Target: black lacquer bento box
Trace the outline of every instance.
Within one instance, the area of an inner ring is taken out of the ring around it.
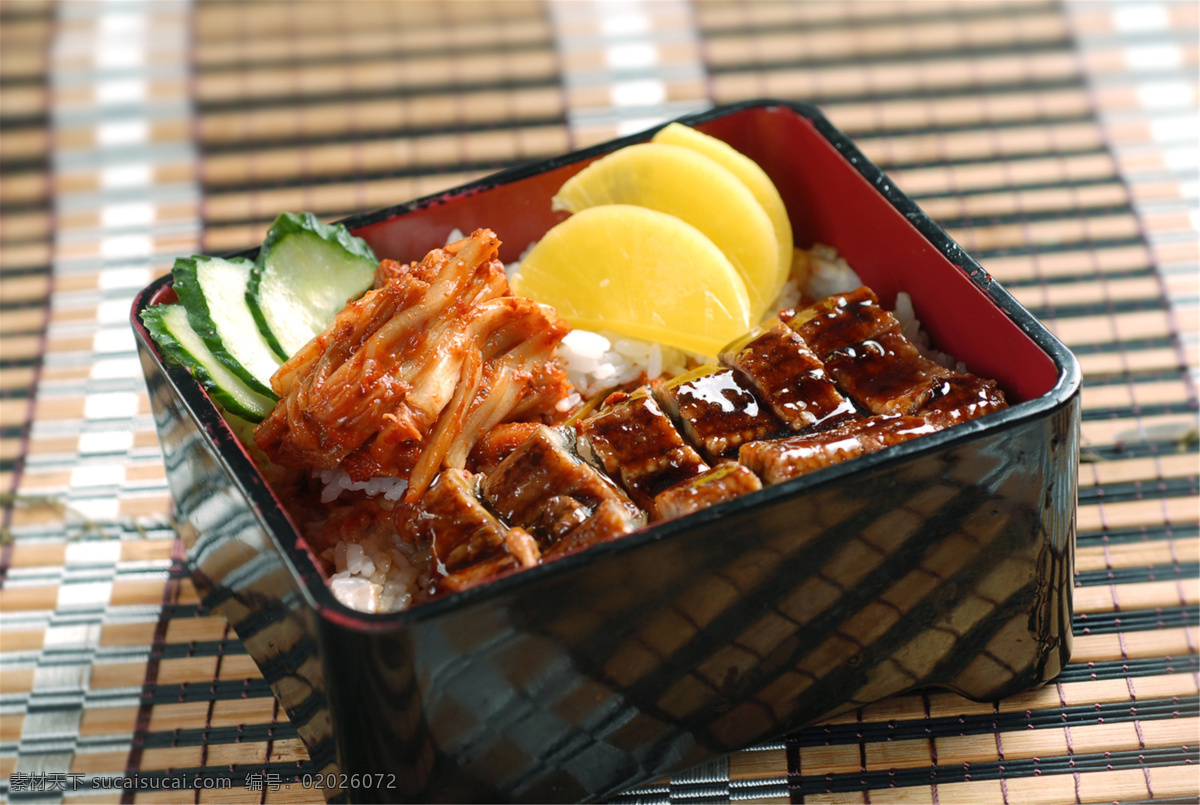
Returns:
[[[209,606],[227,616],[272,687],[321,771],[347,774],[326,795],[364,801],[571,801],[603,798],[635,784],[903,691],[934,685],[986,702],[1044,683],[1057,674],[1069,658],[1078,455],[1080,370],[1073,356],[812,106],[766,100],[721,107],[682,121],[726,141],[758,162],[774,180],[790,212],[797,245],[832,244],[889,306],[904,289],[935,344],[1001,385],[1013,405],[1006,410],[805,476],[400,614],[366,616],[336,602],[284,509],[197,382],[183,368],[167,363],[138,320],[141,309],[171,293],[167,276],[138,295],[132,318],[192,575]],[[411,261],[443,243],[451,229],[491,228],[502,237],[507,262],[560,219],[548,202],[563,181],[599,155],[651,136],[651,131],[547,161],[509,170],[458,189],[344,221],[381,256]]]

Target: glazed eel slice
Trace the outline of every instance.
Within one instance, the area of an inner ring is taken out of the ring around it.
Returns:
[[[653,518],[656,513],[654,499],[659,493],[676,484],[690,479],[710,469],[702,457],[681,435],[656,401],[648,386],[643,386],[628,394],[618,392],[607,398],[600,412],[577,423],[580,454],[598,463],[609,476],[620,483],[635,504],[649,512]]]
[[[721,359],[725,366],[707,365],[672,380],[654,386],[654,396],[661,406],[679,425],[681,432],[700,449],[710,463],[735,457],[741,444],[790,432],[824,428],[857,416],[853,403],[840,394],[818,358],[794,330],[779,322],[747,335],[722,352]]]
[[[740,447],[789,432],[811,432],[862,419],[851,402],[838,391],[820,361],[794,330],[778,322],[752,332],[721,353],[722,367],[709,365],[654,388],[654,395],[684,433],[715,464],[725,458],[733,458]],[[697,469],[655,495],[653,512],[661,518],[687,514],[760,488],[760,481],[747,467],[732,463]]]
[[[477,475],[454,468],[443,470],[418,503],[402,505],[397,514],[397,530],[430,543],[437,571],[445,576],[436,583],[439,591],[459,591],[518,568],[526,567],[627,534],[644,524],[644,515],[604,475],[574,454],[572,431],[540,425],[487,475]]]
[[[744,443],[787,433],[789,428],[756,393],[750,385],[734,370],[709,364],[668,381],[651,385],[654,396],[660,407],[677,424],[680,431],[701,453],[707,462],[714,464],[725,458],[736,458],[738,448]]]
[[[629,533],[644,524],[645,516],[608,477],[580,458],[576,451],[576,436],[571,428],[550,428],[539,424],[533,433],[482,479],[481,494],[488,507],[504,522],[524,529],[533,535],[543,555],[557,555]]]
[[[839,392],[819,358],[796,331],[781,323],[776,323],[762,331],[755,331],[731,345],[719,355],[721,362],[745,377],[771,407],[776,416],[793,430],[818,429],[857,415],[854,405]]]
[[[757,475],[745,465],[721,460],[736,457],[738,450],[790,431],[811,432],[862,419],[850,401],[840,394],[819,360],[794,330],[779,322],[748,334],[720,354],[725,367],[706,366],[654,388],[655,397],[678,424],[681,430],[716,466],[698,472],[655,495],[654,512],[660,517],[676,517],[702,509],[763,487]]]
[[[777,484],[822,468],[938,431],[939,427],[920,417],[902,416],[874,416],[849,421],[830,429],[810,434],[801,434],[781,439],[754,442],[743,445],[739,453],[739,461],[768,484]]]
[[[787,325],[813,350],[838,388],[875,416],[864,418],[847,417],[828,430],[742,445],[738,460],[769,484],[775,484],[857,456],[876,451],[1007,406],[1003,394],[994,381],[948,369],[926,359],[902,333],[900,324],[869,288],[862,287],[850,293],[834,295],[791,317]]]
[[[949,427],[1007,407],[1008,403],[995,381],[968,374],[954,372],[938,377],[925,402],[919,410],[919,415],[941,428]]]
[[[673,486],[655,496],[655,505],[658,516],[665,519],[689,514],[762,488],[762,483],[757,475],[744,465],[733,461],[723,461],[716,466],[690,479]]]
[[[851,292],[830,296],[801,311],[789,319],[788,325],[800,335],[811,350],[822,360],[838,349],[875,338],[887,332],[900,332],[899,323],[892,314],[881,306],[877,297],[869,288],[863,286]]]
[[[902,333],[899,321],[880,305],[877,297],[869,288],[861,287],[853,292],[831,296],[791,318],[788,324],[812,349],[840,389],[874,415],[923,416],[943,428],[1008,406],[995,381],[943,367],[925,358]]]
[[[462,470],[452,468],[442,471],[416,506],[404,504],[397,511],[397,530],[428,541],[431,545],[434,562],[439,572],[445,576],[438,583],[439,590],[457,591],[465,589],[510,570],[536,565],[541,558],[539,548],[530,534],[522,529],[505,526],[483,506],[478,495],[479,477]]]

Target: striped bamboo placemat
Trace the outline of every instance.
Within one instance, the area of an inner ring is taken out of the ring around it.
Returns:
[[[1085,375],[1074,659],[1054,685],[984,705],[937,691],[892,699],[621,796],[621,801],[988,802],[1196,801],[1200,699],[1198,442],[1197,41],[1200,13],[1194,3],[908,2],[536,2],[25,2],[4,0],[0,12],[0,485],[4,497],[0,567],[0,794],[14,801],[321,801],[295,778],[325,768],[332,758],[310,757],[230,626],[200,607],[176,538],[162,463],[127,320],[130,297],[182,254],[255,244],[278,211],[308,209],[330,218],[436,191],[515,163],[550,156],[715,104],[767,95],[814,102],[1081,358]]]

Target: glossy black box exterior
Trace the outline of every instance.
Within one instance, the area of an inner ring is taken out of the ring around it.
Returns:
[[[826,470],[395,616],[365,616],[335,602],[270,490],[189,374],[164,363],[143,331],[135,327],[171,485],[196,581],[209,605],[227,616],[272,685],[319,768],[382,776],[397,786],[344,791],[352,800],[568,800],[598,798],[722,753],[914,687],[942,685],[979,700],[993,700],[1055,677],[1068,658],[1079,418],[1079,369],[1068,353],[989,279],[976,283],[1053,361],[1059,376],[1048,393],[998,414]],[[971,276],[977,267],[928,219],[910,218],[926,238]],[[787,108],[818,122],[825,138],[841,138],[811,107],[757,101]],[[755,108],[752,103],[705,113],[699,122]],[[166,282],[162,279],[139,296],[135,315]],[[890,189],[888,200],[907,214],[907,199]],[[864,160],[856,168],[869,179],[880,172]],[[378,222],[376,213],[347,224]],[[843,137],[838,151],[857,154]]]

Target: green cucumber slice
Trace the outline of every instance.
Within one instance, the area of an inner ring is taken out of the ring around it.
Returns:
[[[191,371],[213,400],[226,410],[249,421],[260,422],[273,408],[276,401],[253,391],[215,357],[199,334],[192,328],[187,311],[180,305],[155,305],[142,310],[141,318],[150,334],[166,354]]]
[[[347,302],[371,286],[378,261],[366,242],[352,235],[340,224],[324,225],[311,213],[284,213],[278,217],[268,232],[252,272],[246,298],[256,321],[267,341],[279,355],[288,358],[325,329]]]
[[[204,341],[215,357],[257,393],[274,397],[269,380],[282,363],[261,333],[246,300],[246,294],[253,263],[243,258],[226,259],[200,256],[176,259],[173,267],[174,287],[194,329]]]

